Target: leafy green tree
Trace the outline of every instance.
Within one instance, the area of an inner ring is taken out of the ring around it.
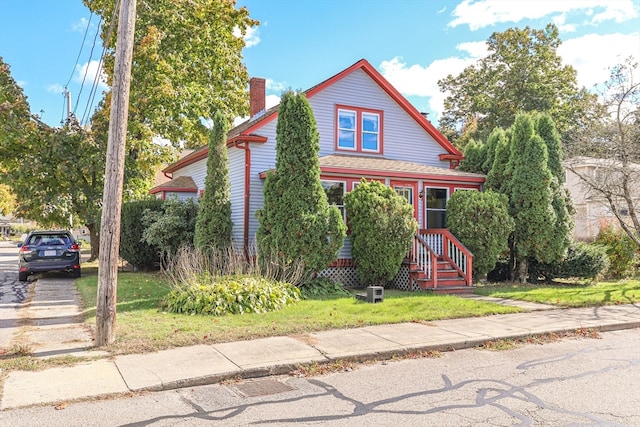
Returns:
[[[350,224],[352,247],[352,256],[356,263],[356,270],[361,283],[369,285],[385,286],[397,273],[412,244],[414,236],[418,228],[417,222],[413,216],[413,208],[404,197],[400,196],[391,188],[377,181],[367,182],[363,179],[359,185],[345,197],[345,205]]]
[[[198,213],[198,204],[191,199],[184,201],[179,200],[175,198],[171,198],[164,201],[161,211],[148,209],[143,212],[142,223],[145,228],[142,235],[142,241],[150,245],[158,247],[160,251],[161,260],[165,266],[168,258],[174,256],[181,247],[186,246],[192,246],[194,237],[196,220]]]
[[[502,33],[493,33],[487,41],[489,55],[466,69],[456,77],[450,75],[438,82],[441,91],[448,92],[439,126],[456,145],[471,122],[476,128],[473,138],[484,141],[494,128],[508,129],[514,122],[516,115],[522,112],[546,112],[551,115],[563,138],[573,135],[573,126],[583,122],[591,104],[595,102],[595,96],[577,86],[576,71],[570,66],[563,65],[557,50],[561,43],[557,27],[551,23],[543,29],[539,30],[527,27],[523,29],[511,28]]]
[[[259,227],[257,231],[257,245],[261,257],[268,259],[274,257],[287,263],[300,258],[307,269],[315,272],[323,269],[336,258],[346,234],[346,229],[340,212],[336,206],[330,207],[325,193],[320,181],[319,152],[319,135],[313,112],[304,94],[296,94],[291,91],[283,93],[279,110],[276,131],[276,162],[275,173],[268,173],[264,187],[264,204],[262,209],[257,212]]]
[[[525,282],[527,275],[527,258],[533,258],[541,262],[551,262],[564,255],[549,249],[554,247],[556,216],[552,205],[553,195],[551,184],[553,176],[547,166],[548,156],[545,144],[541,137],[535,133],[533,120],[528,114],[520,114],[516,119],[513,129],[509,167],[512,173],[508,188],[510,213],[516,223],[513,235],[513,250],[518,266],[518,277],[521,282]]]
[[[14,162],[19,161],[14,154],[21,145],[28,145],[31,134],[35,131],[37,122],[36,118],[31,115],[29,105],[26,97],[22,89],[12,77],[9,64],[5,63],[1,55],[0,58],[0,159],[5,165],[7,160]],[[1,177],[7,178],[7,174],[2,174]]]
[[[514,228],[514,222],[508,212],[508,198],[504,195],[489,190],[484,192],[472,191],[455,191],[447,203],[447,227],[473,254],[473,274],[476,278],[486,275],[495,265],[499,255],[506,250],[509,237]]]
[[[133,60],[131,75],[132,81],[129,106],[129,136],[140,141],[144,149],[150,149],[151,137],[160,136],[175,142],[186,141],[188,145],[198,147],[207,143],[209,133],[201,119],[211,119],[216,111],[221,111],[228,117],[245,115],[248,105],[248,94],[245,89],[248,83],[248,73],[242,61],[242,50],[246,44],[243,37],[248,29],[258,24],[244,7],[236,9],[234,1],[204,0],[181,1],[169,0],[154,0],[153,4],[138,6],[136,13]],[[108,48],[104,63],[105,72],[109,83],[113,75],[116,32],[111,30],[115,2],[111,0],[83,0],[85,5],[93,12],[102,17],[102,38]]]
[[[9,66],[0,61],[0,105],[0,168],[6,169],[6,174],[0,174],[0,180],[9,185],[16,196],[16,212],[24,217],[35,220],[43,227],[55,226],[68,227],[83,223],[89,230],[91,241],[91,259],[97,258],[99,246],[98,224],[103,187],[108,124],[109,117],[104,107],[106,101],[102,102],[92,117],[91,130],[80,126],[75,118],[70,118],[62,128],[51,128],[30,115],[26,98],[11,76]],[[146,151],[130,146],[125,165],[125,178],[124,199],[129,200],[146,196],[159,166],[168,159],[169,148],[154,144],[151,149]]]
[[[194,242],[196,247],[206,251],[213,250],[224,250],[231,246],[232,230],[229,171],[226,138],[229,126],[228,121],[219,110],[214,117],[214,124],[210,137],[204,195],[200,201],[200,207],[196,224]]]
[[[4,184],[0,184],[0,215],[8,215],[14,212],[16,208],[16,196],[11,192],[11,188]]]

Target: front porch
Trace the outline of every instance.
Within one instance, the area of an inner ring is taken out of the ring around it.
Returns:
[[[416,235],[411,249],[395,277],[387,286],[393,288],[409,291],[422,291],[446,294],[473,294],[472,269],[473,254],[446,229],[420,229]],[[356,287],[360,285],[354,263],[348,259],[343,259],[338,261],[318,274],[322,277],[328,277],[349,287]]]

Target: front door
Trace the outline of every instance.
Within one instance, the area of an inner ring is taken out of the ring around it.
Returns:
[[[446,228],[446,203],[448,199],[448,188],[438,188],[426,187],[424,194],[425,216],[426,228]]]

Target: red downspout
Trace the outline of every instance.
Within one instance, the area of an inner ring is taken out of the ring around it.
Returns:
[[[245,150],[245,170],[244,193],[244,207],[243,230],[243,248],[245,256],[248,260],[249,250],[249,220],[250,198],[250,183],[251,161],[251,152],[247,141],[241,146],[239,141],[234,141],[234,147]]]

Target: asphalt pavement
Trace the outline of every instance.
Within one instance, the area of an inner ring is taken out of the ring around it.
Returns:
[[[40,278],[29,289],[29,294],[21,304],[0,302],[0,321],[7,325],[14,316],[21,326],[14,330],[10,346],[23,345],[38,357],[72,355],[87,359],[71,367],[51,368],[39,371],[12,371],[3,376],[0,410],[123,394],[140,391],[155,391],[218,383],[228,379],[260,377],[287,374],[303,365],[331,362],[342,359],[356,360],[381,359],[419,351],[447,351],[479,346],[491,341],[548,333],[593,329],[607,331],[640,327],[640,304],[614,305],[587,308],[559,309],[551,306],[474,296],[470,297],[504,304],[522,306],[529,312],[417,323],[372,326],[310,333],[304,336],[282,336],[245,341],[177,348],[152,353],[106,357],[107,353],[94,348],[91,331],[82,323],[79,298],[72,280],[63,278]]]

